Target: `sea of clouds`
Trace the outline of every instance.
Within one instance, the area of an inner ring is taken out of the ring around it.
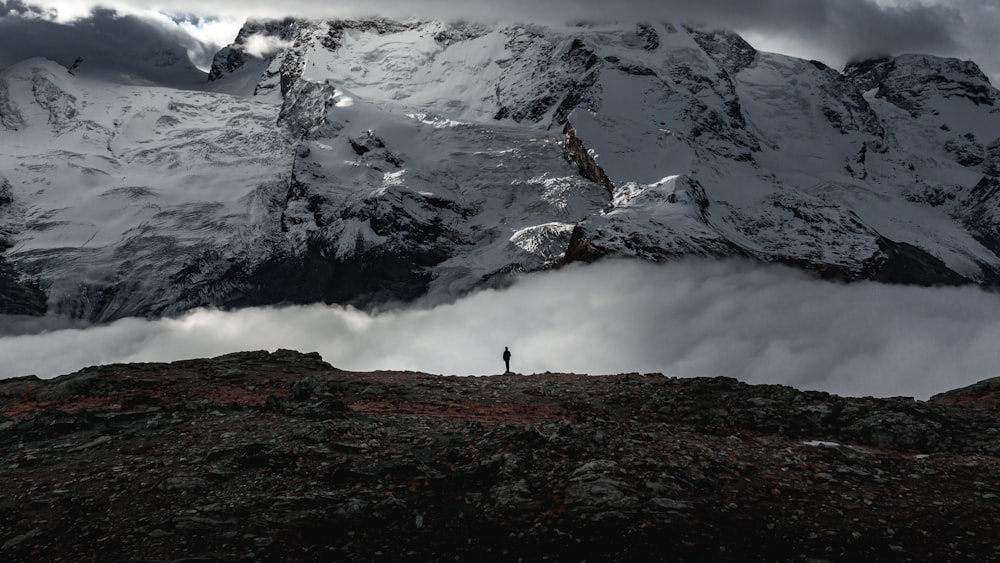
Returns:
[[[201,308],[179,318],[155,320],[127,319],[101,326],[85,326],[61,320],[0,317],[0,378],[32,374],[47,378],[97,364],[210,357],[236,351],[285,348],[318,352],[335,367],[350,370],[412,370],[438,374],[485,375],[503,372],[501,354],[505,345],[513,351],[512,370],[524,374],[549,371],[600,374],[656,372],[671,376],[728,376],[752,383],[774,383],[855,396],[911,396],[922,398],[1000,374],[1000,295],[975,288],[921,288],[862,283],[849,285],[820,281],[790,269],[735,262],[690,260],[660,266],[636,262],[616,261],[525,276],[509,289],[481,291],[448,304],[367,313],[348,307],[322,305],[247,309],[228,312]]]

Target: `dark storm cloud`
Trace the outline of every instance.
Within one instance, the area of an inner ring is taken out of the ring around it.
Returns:
[[[463,375],[499,373],[504,345],[513,350],[512,370],[527,374],[547,371],[585,373],[656,372],[674,376],[728,376],[754,383],[777,383],[850,395],[903,395],[921,398],[997,375],[1000,367],[1000,298],[976,288],[913,288],[866,283],[843,285],[817,281],[792,270],[734,262],[686,261],[663,266],[631,262],[613,262],[528,276],[506,291],[483,291],[450,304],[427,309],[412,308],[371,315],[348,308],[319,306],[247,309],[228,313],[211,310],[198,310],[178,319],[155,321],[128,319],[106,326],[0,338],[0,378],[31,373],[50,377],[94,364],[127,361],[160,361],[219,355],[234,351],[285,348],[320,352],[332,365],[349,370],[399,369]]]
[[[47,11],[36,6],[30,6],[18,0],[9,0],[4,3],[0,3],[0,17],[11,15],[14,16],[23,16],[44,17]],[[54,16],[54,10],[49,10],[50,14]]]
[[[979,64],[990,77],[994,86],[1000,86],[1000,53],[997,48],[997,39],[1000,35],[1000,4],[995,0],[955,0],[954,7],[960,11],[965,25],[960,31],[958,40],[964,48],[958,54],[972,59]]]
[[[804,2],[792,0],[760,0],[756,2],[745,3],[717,0],[722,17],[721,23],[734,28],[769,35],[781,36],[826,51],[832,59],[841,59],[871,54],[897,54],[907,52],[953,52],[958,46],[955,37],[962,25],[961,15],[956,9],[939,5],[925,6],[885,7],[868,0],[819,0]]]
[[[79,58],[83,59],[81,70],[89,70],[94,67],[110,67],[142,77],[157,80],[166,78],[166,82],[189,82],[201,76],[190,61],[192,56],[204,58],[210,56],[205,46],[178,29],[171,29],[153,20],[131,15],[122,15],[111,10],[97,9],[85,18],[66,23],[39,16],[44,11],[39,8],[25,8],[23,4],[8,4],[1,10],[7,12],[0,20],[0,67],[8,66],[25,59],[35,57],[48,58],[68,67]]]
[[[826,49],[838,57],[864,52],[895,53],[907,51],[938,51],[956,47],[954,35],[962,23],[959,11],[946,5],[923,5],[911,2],[902,6],[887,6],[868,0],[679,0],[664,2],[641,0],[632,4],[641,16],[692,21],[802,41]],[[610,18],[620,18],[624,12],[618,9],[619,5],[593,0],[581,0],[574,3],[585,6],[584,11],[592,10]]]

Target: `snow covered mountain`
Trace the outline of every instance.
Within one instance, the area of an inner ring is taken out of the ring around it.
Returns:
[[[861,61],[839,72],[819,63],[756,51],[734,33],[669,24],[591,25],[561,28],[412,21],[249,21],[234,43],[217,54],[207,81],[194,89],[166,81],[123,79],[123,75],[29,58],[0,72],[0,313],[61,314],[99,321],[134,315],[167,315],[205,304],[229,307],[275,303],[339,302],[367,305],[427,296],[444,299],[478,287],[503,285],[519,273],[613,255],[663,260],[685,255],[740,256],[801,266],[828,277],[926,284],[997,284],[1000,278],[1000,94],[972,62],[915,55]]]

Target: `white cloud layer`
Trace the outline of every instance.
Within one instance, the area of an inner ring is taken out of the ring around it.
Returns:
[[[1000,299],[977,288],[912,288],[868,283],[845,285],[818,281],[788,269],[729,262],[687,261],[664,266],[620,261],[526,277],[509,290],[480,292],[451,304],[428,309],[415,308],[370,315],[353,309],[319,306],[248,309],[230,313],[200,309],[181,318],[156,321],[128,319],[106,326],[40,332],[39,320],[0,318],[7,335],[20,331],[34,334],[0,337],[0,378],[32,373],[47,377],[102,363],[176,360],[245,350],[286,348],[318,352],[338,368],[362,371],[386,369],[467,375],[502,372],[501,352],[506,345],[513,351],[512,369],[522,374],[550,371],[598,374],[630,372],[658,372],[674,376],[728,376],[752,383],[777,383],[847,395],[910,396],[922,398],[997,375],[1000,364]]]
[[[283,40],[278,37],[261,34],[256,34],[247,38],[246,45],[246,52],[253,56],[260,58],[264,58],[288,47],[292,46],[293,42]]]

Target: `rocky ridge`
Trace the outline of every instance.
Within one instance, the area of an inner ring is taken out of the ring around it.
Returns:
[[[334,368],[316,355],[282,350],[233,354],[207,360],[95,367],[48,381],[29,377],[0,381],[0,553],[5,561],[184,561],[286,560],[290,561],[471,560],[635,561],[660,559],[665,552],[678,561],[985,561],[1000,558],[1000,544],[992,532],[1000,522],[1000,433],[997,422],[999,380],[991,380],[922,401],[905,398],[850,398],[777,386],[743,384],[733,379],[677,379],[655,374],[450,377],[404,372],[351,373]]]

